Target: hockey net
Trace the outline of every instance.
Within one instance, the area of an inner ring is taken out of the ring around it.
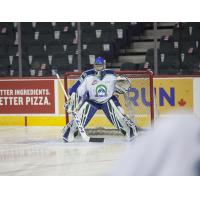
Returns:
[[[118,75],[125,75],[129,80],[131,84],[130,91],[129,89],[128,95],[120,94],[116,94],[122,107],[123,107],[125,114],[136,123],[137,126],[142,129],[147,129],[151,127],[154,120],[156,107],[154,98],[153,85],[153,73],[149,71],[116,71],[115,73]],[[92,132],[91,130],[95,130],[95,134],[102,133],[104,134],[111,133],[116,129],[107,119],[105,115],[102,111],[98,111],[93,118],[86,128]],[[66,73],[64,76],[64,85],[67,92],[69,92],[69,90],[73,85],[79,78],[82,73],[76,72]],[[66,112],[66,124],[71,120],[71,116]]]

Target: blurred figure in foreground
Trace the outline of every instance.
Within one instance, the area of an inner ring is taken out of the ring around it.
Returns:
[[[111,175],[117,175],[154,176],[185,176],[200,175],[200,120],[191,114],[185,114],[174,115],[168,119],[164,119],[155,123],[154,130],[151,131],[138,138],[127,150],[118,164],[114,169]]]

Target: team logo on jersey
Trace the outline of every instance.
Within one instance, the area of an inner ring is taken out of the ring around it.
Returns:
[[[107,87],[104,85],[98,85],[96,88],[96,95],[94,96],[99,97],[106,97],[107,95]]]

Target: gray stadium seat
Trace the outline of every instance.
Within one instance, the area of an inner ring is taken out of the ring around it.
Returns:
[[[47,50],[46,50],[48,55],[52,55],[63,54],[65,53],[63,45],[47,45]]]
[[[75,37],[76,39],[75,33],[67,32],[61,32],[60,37],[60,41],[64,44],[74,44],[75,42]]]
[[[158,70],[160,74],[176,74],[178,71],[180,64],[179,56],[177,55],[169,55],[165,54],[164,57],[164,59],[161,58],[160,61]]]
[[[183,74],[188,74],[189,72],[189,74],[193,72],[194,68],[200,64],[200,58],[198,56],[191,54],[185,54],[185,56],[183,62],[181,64],[181,70]]]
[[[71,22],[56,22],[56,24],[54,28],[56,31],[67,32],[72,32],[76,30],[77,28],[75,23],[74,27]]]
[[[54,40],[54,33],[39,33],[38,41],[39,41],[43,44],[47,44]]]
[[[32,22],[22,22],[21,24],[21,28],[22,34],[32,34],[34,32],[34,28],[33,27]]]
[[[10,69],[10,76],[18,76],[19,74],[19,62],[18,58],[19,60],[18,56],[14,56],[13,59]],[[27,57],[23,57],[22,60],[22,75],[25,76],[29,76],[30,74],[29,62]]]
[[[53,33],[54,29],[54,28],[51,22],[37,22],[35,27],[35,31],[37,31],[41,33],[48,34],[49,33]]]
[[[1,58],[0,59],[0,76],[8,76],[9,74],[9,69],[10,65],[9,58],[7,57],[3,57]]]
[[[43,45],[39,45],[31,46],[33,45],[29,46],[28,47],[28,55],[35,56],[46,55],[46,53],[44,49],[44,46]]]

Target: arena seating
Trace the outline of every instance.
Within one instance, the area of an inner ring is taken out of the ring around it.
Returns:
[[[62,73],[65,71],[73,71],[77,69],[77,23],[73,22],[21,22],[22,56],[23,74],[29,76],[49,76],[54,75],[56,71]],[[140,36],[143,31],[143,27],[140,23],[120,22],[81,22],[82,34],[81,32],[82,63],[82,68],[90,68],[94,61],[95,56],[101,56],[105,58],[109,67],[112,67],[112,64],[117,62],[120,54],[120,50],[129,47],[133,36]],[[158,72],[161,74],[190,74],[194,72],[199,72],[200,68],[200,23],[191,22],[189,23],[179,23],[174,27],[171,35],[165,35],[160,38],[160,44],[158,52]],[[2,22],[0,25],[0,67],[1,69],[0,76],[18,76],[18,42],[19,44],[16,23],[10,22]],[[133,63],[131,68],[128,60],[119,66],[121,70],[130,69],[138,70],[141,69],[154,69],[153,49],[149,49],[146,54],[145,64],[139,63]]]
[[[139,70],[140,65],[139,67],[137,64],[130,62],[124,62],[126,63],[122,63],[120,67],[121,72],[122,71],[126,71],[131,69],[132,70]]]
[[[172,35],[167,35],[160,38],[160,47],[158,50],[158,70],[160,74],[192,74],[196,72],[199,72],[200,68],[200,47],[199,43],[200,39],[200,23],[179,23],[174,27]],[[153,49],[149,49],[146,54],[146,65],[149,64],[149,68],[152,69],[153,63]]]
[[[67,71],[72,71],[77,69],[77,23],[73,22],[21,22],[21,29],[22,53],[22,60],[23,76],[45,76],[54,75],[56,71],[60,73]],[[138,30],[134,29],[138,25],[127,22],[118,22],[114,23],[108,22],[81,22],[82,32],[82,64],[84,68],[91,68],[92,65],[96,56],[103,56],[111,66],[113,61],[117,61],[120,49],[128,45],[131,38],[132,34],[138,34]],[[18,40],[17,23],[9,22],[0,23],[0,67],[1,69],[0,76],[18,76],[19,72],[18,67],[18,45],[19,41]]]

